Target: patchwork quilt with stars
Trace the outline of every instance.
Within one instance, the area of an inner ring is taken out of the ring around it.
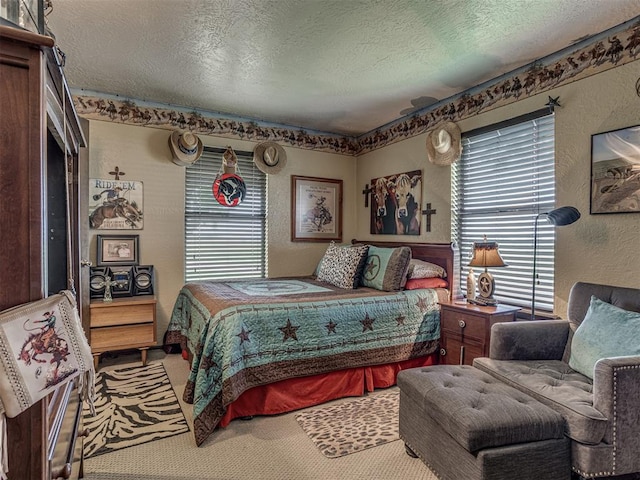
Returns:
[[[185,400],[194,405],[194,432],[197,445],[201,444],[215,429],[229,404],[250,388],[281,380],[349,368],[398,362],[431,354],[440,335],[438,291],[427,289],[393,292],[386,292],[364,287],[353,290],[344,290],[308,278],[298,279],[266,279],[225,282],[202,282],[184,285],[176,301],[168,329],[166,343],[179,343],[193,353],[191,371],[184,395]]]

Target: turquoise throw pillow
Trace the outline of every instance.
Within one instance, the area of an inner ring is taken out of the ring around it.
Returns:
[[[640,313],[625,310],[607,303],[592,295],[589,308],[583,321],[579,326],[574,334],[571,346],[571,353],[569,363],[570,367],[593,380],[595,363],[600,359],[614,357],[640,355]]]
[[[411,250],[409,247],[385,248],[370,246],[368,251],[368,255],[363,274],[362,285],[384,291],[394,291],[401,290],[406,283],[407,270],[411,259]]]

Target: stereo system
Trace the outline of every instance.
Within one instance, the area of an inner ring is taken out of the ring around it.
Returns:
[[[152,265],[145,266],[105,266],[91,267],[90,278],[90,298],[103,298],[105,293],[106,278],[110,276],[111,286],[111,293],[112,297],[126,297],[144,295],[153,295],[154,291],[154,269]]]

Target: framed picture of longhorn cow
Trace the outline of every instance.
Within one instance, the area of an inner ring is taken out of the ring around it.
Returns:
[[[90,179],[89,188],[89,221],[91,229],[108,230],[139,230],[143,228],[143,183],[138,181],[131,181],[107,179]]]
[[[417,170],[371,179],[372,190],[370,230],[370,234],[419,235],[421,219],[420,209],[422,193],[422,174],[421,170]]]
[[[306,242],[342,241],[342,191],[343,181],[339,179],[331,179],[311,177],[292,176],[291,192],[292,190],[291,241]]]

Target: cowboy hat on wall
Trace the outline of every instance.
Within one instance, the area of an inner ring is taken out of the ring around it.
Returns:
[[[169,136],[169,144],[172,155],[172,159],[173,163],[183,166],[188,166],[194,164],[200,157],[203,151],[203,145],[201,140],[194,134],[190,132],[181,133],[176,130]]]
[[[259,170],[266,174],[277,174],[286,166],[286,152],[282,146],[274,142],[264,142],[259,144],[255,147],[253,159],[255,164]]]
[[[429,161],[435,165],[446,166],[458,161],[462,153],[461,140],[461,131],[457,124],[450,122],[446,122],[428,132],[426,142],[427,152]]]

